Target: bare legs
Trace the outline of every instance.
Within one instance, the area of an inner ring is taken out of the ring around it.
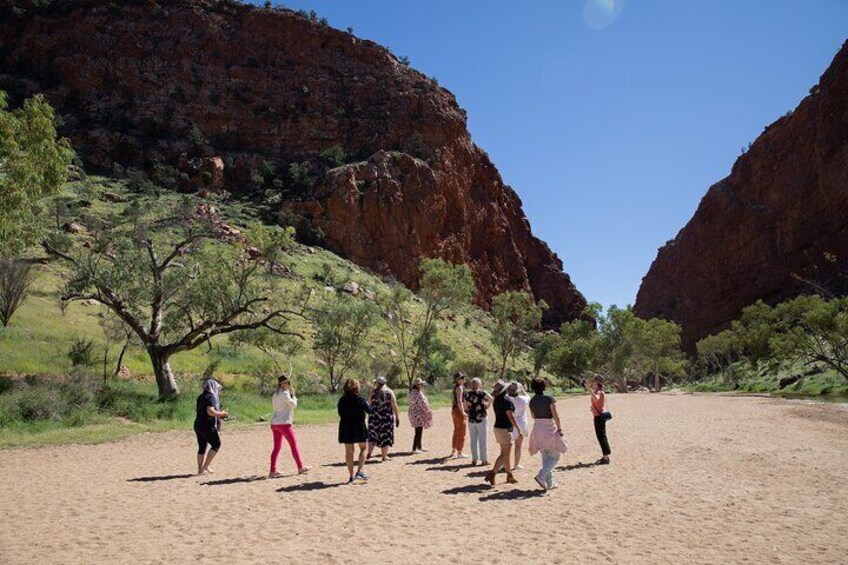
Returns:
[[[202,454],[198,454],[198,476],[209,472],[211,463],[217,454],[217,451],[211,448],[206,455],[204,462],[204,457]]]
[[[514,455],[514,465],[513,469],[517,469],[520,467],[520,463],[521,459],[523,442],[524,436],[520,436],[515,440]]]
[[[497,473],[502,469],[507,469],[507,483],[515,483],[517,482],[511,471],[511,454],[512,448],[511,444],[503,443],[498,445],[500,446],[500,452],[492,468],[486,475],[485,480],[494,486]]]
[[[345,444],[346,464],[349,474],[349,481],[352,482],[354,480],[355,476],[361,474],[365,464],[367,445],[366,443],[359,443],[359,454],[357,467],[354,473],[354,459],[355,449],[357,444]]]

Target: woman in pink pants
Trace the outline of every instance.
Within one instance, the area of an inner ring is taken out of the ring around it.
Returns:
[[[283,375],[278,378],[278,387],[272,398],[274,412],[271,421],[271,426],[274,444],[271,456],[269,478],[276,478],[283,475],[276,470],[277,459],[282,445],[283,437],[288,442],[293,458],[300,474],[306,473],[310,468],[303,465],[300,455],[297,442],[292,425],[294,409],[297,405],[297,399],[288,376]]]

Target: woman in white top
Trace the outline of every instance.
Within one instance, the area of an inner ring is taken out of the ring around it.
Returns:
[[[303,465],[299,452],[297,441],[292,427],[294,410],[298,404],[295,392],[291,385],[291,379],[286,375],[281,375],[278,379],[278,389],[273,393],[272,402],[274,411],[271,421],[271,426],[274,444],[271,457],[269,478],[275,478],[283,475],[276,470],[277,459],[282,445],[282,439],[285,438],[288,443],[300,475],[306,472],[311,468]]]
[[[513,470],[524,469],[520,464],[523,439],[528,436],[527,414],[530,398],[520,383],[514,381],[509,385],[508,394],[514,407],[513,414],[517,424],[512,431],[514,442],[514,465]]]

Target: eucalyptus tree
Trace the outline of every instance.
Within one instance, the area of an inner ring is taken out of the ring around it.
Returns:
[[[47,250],[70,264],[70,273],[61,296],[62,302],[95,301],[107,308],[132,330],[149,355],[161,400],[178,396],[179,390],[170,364],[171,356],[197,348],[216,337],[232,334],[256,334],[266,341],[268,335],[290,338],[299,334],[291,329],[290,322],[293,316],[303,316],[307,299],[296,299],[272,286],[272,277],[262,269],[262,258],[248,252],[246,241],[234,237],[206,214],[197,213],[189,199],[169,210],[150,217],[140,213],[137,207],[128,207],[129,219],[101,231],[95,240],[76,241],[70,251],[58,250],[45,243]]]
[[[492,340],[497,348],[499,355],[499,377],[503,380],[509,359],[518,357],[523,348],[528,345],[534,331],[540,328],[543,310],[548,306],[542,301],[536,303],[531,295],[522,291],[507,291],[494,297],[492,305],[492,315],[495,321],[495,325],[492,331]]]
[[[69,143],[66,139],[57,139],[55,124],[56,120],[53,110],[41,94],[27,100],[17,110],[9,110],[6,94],[0,90],[0,255],[9,256],[20,254],[26,246],[37,242],[40,230],[36,205],[41,198],[56,192],[65,181],[72,154]]]
[[[398,348],[398,353],[409,387],[426,362],[428,357],[437,347],[437,322],[449,310],[455,310],[471,303],[475,290],[474,279],[468,266],[464,264],[454,265],[439,259],[423,259],[420,268],[419,296],[423,304],[423,314],[412,307],[412,293],[398,284],[381,302],[382,313]]]

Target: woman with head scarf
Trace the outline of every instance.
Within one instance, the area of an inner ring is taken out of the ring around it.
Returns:
[[[220,424],[219,418],[224,418],[228,416],[228,412],[221,410],[219,394],[222,387],[215,379],[209,378],[204,381],[201,393],[198,397],[196,403],[196,418],[194,422],[194,428],[198,445],[197,458],[198,476],[212,471],[210,465],[220,449],[221,443],[219,434]]]
[[[282,446],[283,437],[288,443],[299,474],[307,473],[311,468],[302,464],[297,441],[293,428],[293,413],[297,405],[297,398],[289,376],[284,374],[278,377],[278,386],[272,398],[273,414],[271,421],[271,427],[273,438],[273,446],[271,457],[269,478],[276,478],[282,476],[277,470],[277,459]]]

